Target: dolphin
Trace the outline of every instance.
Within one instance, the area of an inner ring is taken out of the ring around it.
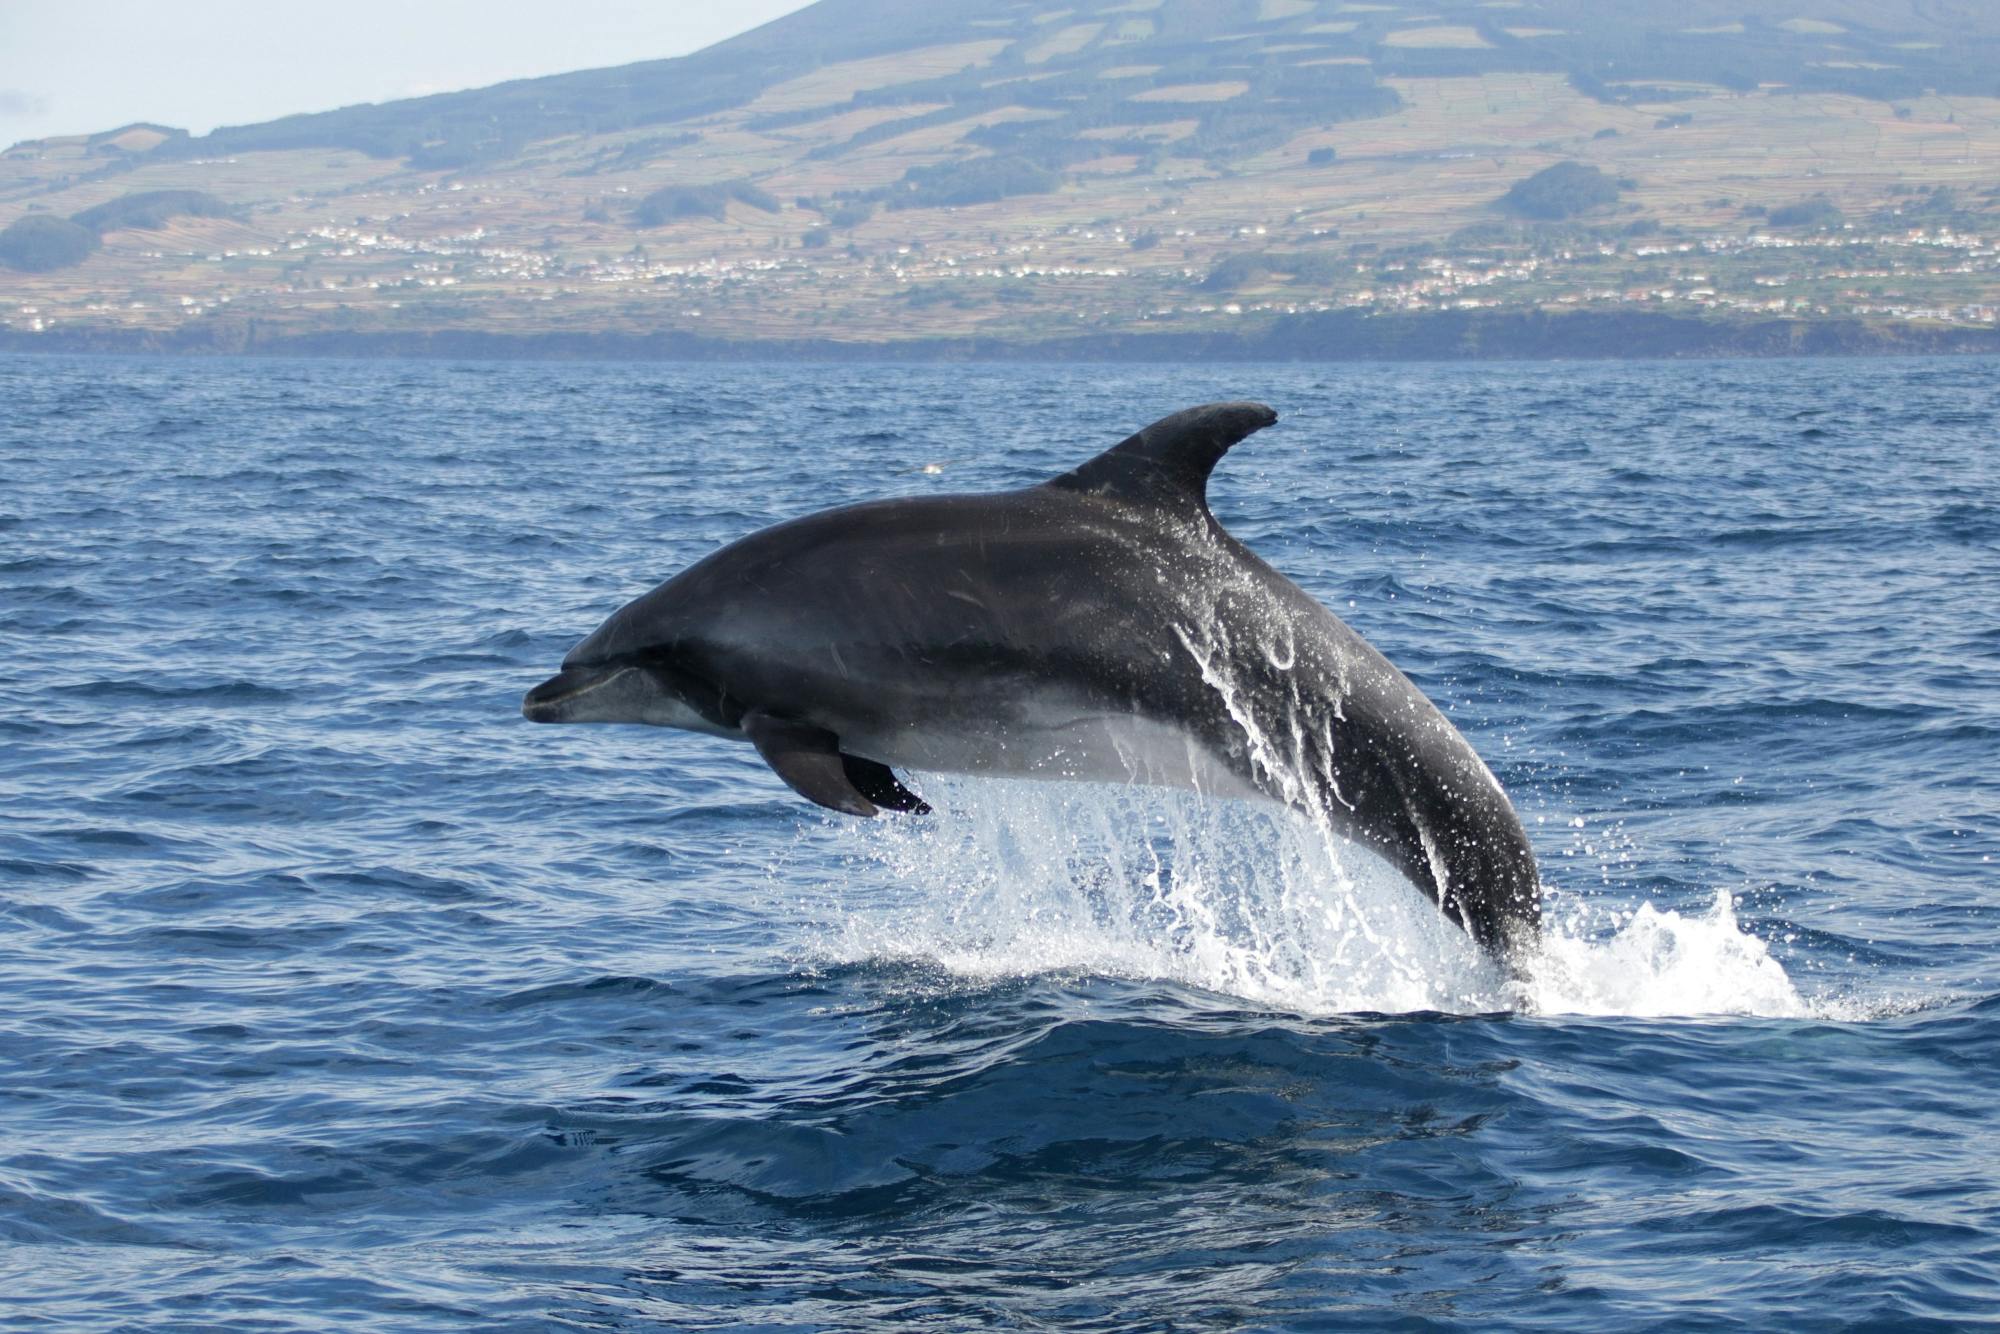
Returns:
[[[1261,403],[1229,402],[1190,408],[1156,422],[1070,472],[1019,491],[867,501],[763,528],[718,550],[617,611],[567,655],[559,673],[526,693],[522,713],[535,722],[628,722],[681,728],[751,742],[776,775],[809,801],[853,816],[930,810],[894,769],[1148,784],[1284,802],[1388,861],[1490,952],[1513,958],[1539,935],[1539,879],[1530,843],[1502,787],[1462,735],[1408,678],[1342,621],[1226,531],[1206,504],[1208,476],[1229,448],[1278,419]]]

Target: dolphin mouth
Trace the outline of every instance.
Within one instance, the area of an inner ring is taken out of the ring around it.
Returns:
[[[569,667],[529,690],[523,698],[522,713],[530,721],[545,723],[565,722],[573,702],[609,684],[635,668],[623,664]]]

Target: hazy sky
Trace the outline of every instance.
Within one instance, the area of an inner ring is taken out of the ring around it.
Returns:
[[[292,113],[485,85],[508,79],[685,54],[805,6],[807,0],[445,0],[335,0],[326,4],[290,0],[0,0],[0,148],[27,138],[104,130],[139,119],[205,132],[218,125],[252,123]]]

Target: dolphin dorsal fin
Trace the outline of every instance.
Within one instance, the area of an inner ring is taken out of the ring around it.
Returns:
[[[1265,404],[1244,401],[1213,403],[1178,411],[1155,422],[1081,466],[1054,479],[1049,485],[1085,492],[1143,498],[1168,494],[1205,504],[1207,480],[1218,461],[1237,442],[1277,421],[1277,413]]]

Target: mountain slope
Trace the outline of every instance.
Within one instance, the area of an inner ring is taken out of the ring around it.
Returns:
[[[993,68],[1067,77],[1064,94],[1112,124],[1104,103],[1073,76],[1101,76],[1113,62],[1159,62],[1170,76],[1293,71],[1243,107],[1287,121],[1319,90],[1297,71],[1324,68],[1326,58],[1365,60],[1347,82],[1503,72],[1552,72],[1572,77],[1596,94],[1630,100],[1636,81],[1708,83],[1745,92],[1764,84],[1873,97],[1912,97],[1924,92],[2000,96],[2000,16],[1990,5],[1886,0],[1809,6],[1821,17],[1745,17],[1743,0],[1666,5],[1575,0],[1513,5],[1460,0],[1420,7],[1364,4],[1311,5],[1284,0],[1240,0],[1236,3],[1088,4],[1072,10],[992,2],[946,6],[909,0],[823,0],[811,8],[694,55],[232,128],[175,147],[184,154],[209,155],[287,147],[348,147],[428,165],[462,165],[507,156],[540,139],[669,123],[743,105],[771,86],[823,66],[976,38],[1004,42],[990,60]],[[919,89],[916,79],[901,85],[901,97],[940,92],[956,103],[992,101],[984,81],[952,75]]]
[[[827,0],[692,56],[183,136],[154,132],[22,145],[0,157],[0,221],[82,214],[138,192],[202,190],[229,209],[114,231],[73,267],[38,275],[0,270],[0,313],[15,330],[256,322],[267,331],[680,331],[730,339],[1040,338],[1096,332],[1234,329],[1310,312],[1633,306],[1712,315],[1894,316],[1989,324],[2000,281],[1988,236],[2000,228],[2000,8],[1954,0],[1688,0],[1668,8],[1626,0],[1447,0],[1425,5],[1266,0],[1135,0],[1057,5]]]

